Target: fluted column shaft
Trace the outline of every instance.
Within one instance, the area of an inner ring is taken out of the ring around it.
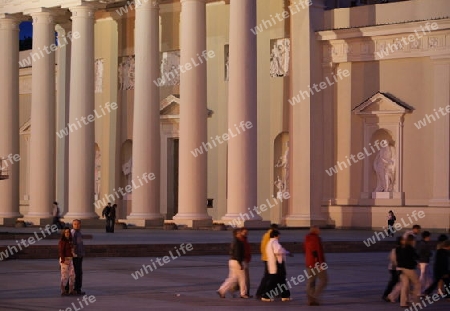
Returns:
[[[49,49],[51,45],[55,43],[55,29],[54,18],[51,13],[46,11],[31,13],[33,20],[33,49],[31,55],[33,61],[32,66],[31,128],[30,147],[30,207],[26,218],[50,218],[52,215],[52,203],[55,199],[55,146],[56,142],[55,125],[55,53]]]
[[[257,212],[253,212],[254,207],[257,206],[257,77],[257,59],[256,36],[249,30],[256,26],[256,0],[230,0],[230,35],[229,52],[230,70],[228,104],[228,130],[234,132],[236,136],[228,140],[228,195],[227,214],[222,218],[231,220],[246,214],[244,220],[261,220]]]
[[[12,222],[16,218],[21,216],[19,213],[19,163],[14,161],[14,155],[18,160],[19,152],[19,65],[18,67],[19,53],[18,37],[19,31],[19,21],[12,18],[0,18],[0,92],[1,96],[0,105],[0,157],[6,157],[10,179],[0,181],[0,196],[1,200],[0,209],[0,225],[8,224],[8,217]]]
[[[147,226],[151,222],[162,223],[163,218],[160,212],[160,128],[159,88],[154,82],[159,78],[159,6],[158,1],[139,3],[136,8],[135,29],[135,80],[133,130],[133,181],[140,186],[133,191],[132,211],[128,219],[144,219]]]
[[[88,124],[81,122],[82,118],[86,118],[93,113],[95,108],[94,89],[94,8],[86,5],[69,8],[72,13],[72,32],[78,36],[72,39],[70,83],[70,93],[69,124],[79,124],[80,126],[69,134],[69,173],[68,214],[64,217],[69,218],[96,218],[98,217],[94,210],[94,185],[95,133],[94,122],[87,122]]]
[[[181,71],[180,84],[180,133],[179,156],[179,213],[172,219],[179,223],[194,227],[211,220],[206,211],[207,183],[207,154],[205,153],[195,156],[190,152],[201,146],[207,139],[207,107],[206,62],[200,63],[198,58],[206,48],[206,0],[181,0],[182,7],[181,12],[181,65],[191,64],[192,69]]]

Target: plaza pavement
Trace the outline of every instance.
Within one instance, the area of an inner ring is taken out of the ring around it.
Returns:
[[[286,302],[276,301],[271,303],[248,299],[232,298],[229,294],[226,299],[219,299],[216,291],[228,274],[227,256],[196,256],[178,255],[174,252],[172,258],[162,265],[156,264],[156,257],[85,257],[84,262],[83,289],[92,300],[83,302],[81,296],[59,297],[59,265],[57,259],[16,259],[0,261],[0,310],[64,310],[68,311],[109,310],[241,310],[267,310],[276,308],[282,310],[363,310],[404,310],[397,304],[387,303],[381,300],[381,295],[388,280],[387,259],[387,252],[328,253],[326,257],[328,265],[329,284],[323,296],[323,305],[318,307],[306,307],[305,284],[296,285],[291,281],[291,296],[294,301]],[[223,243],[231,240],[231,231],[215,231],[185,230],[173,231],[138,229],[120,230],[113,234],[107,234],[98,229],[81,230],[87,235],[92,235],[92,239],[85,240],[86,244],[103,243],[122,245],[129,243],[167,243],[171,244],[192,243]],[[372,235],[374,231],[342,230],[322,230],[323,241],[333,241],[338,244],[347,241],[360,241]],[[288,279],[304,274],[304,255],[296,252],[293,258],[287,258],[287,273]],[[254,254],[250,268],[251,282],[251,294],[254,294],[263,272],[263,267],[259,254]],[[282,230],[280,242],[301,242],[308,230]],[[450,302],[443,299],[431,305],[427,305],[423,310],[450,310]],[[36,228],[0,228],[0,232],[31,233]],[[263,231],[249,231],[249,241],[255,243],[259,242]],[[155,268],[141,271],[142,277],[135,275],[136,271],[153,263]],[[57,240],[45,239],[37,243],[56,244]],[[2,239],[0,245],[8,245],[15,241]]]

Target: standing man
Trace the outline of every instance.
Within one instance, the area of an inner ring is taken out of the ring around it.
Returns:
[[[265,293],[265,286],[268,280],[269,275],[268,270],[267,260],[266,247],[270,239],[270,233],[274,230],[278,230],[278,225],[276,224],[271,224],[270,228],[269,229],[263,236],[261,240],[260,248],[261,256],[261,260],[263,261],[264,267],[264,274],[260,282],[260,284],[257,290],[256,295],[256,299],[261,299],[263,294]]]
[[[113,204],[113,205],[110,210],[109,217],[109,228],[111,233],[114,233],[115,224],[116,214],[117,204]]]
[[[105,206],[102,212],[102,218],[103,216],[106,220],[106,233],[111,232],[110,220],[111,210],[112,207],[110,201],[107,206]]]
[[[82,265],[83,258],[85,255],[85,249],[82,236],[80,229],[81,225],[81,220],[75,219],[72,223],[73,229],[71,230],[73,242],[74,251],[73,252],[73,262],[75,274],[75,283],[74,290],[76,294],[81,295],[85,295],[85,292],[81,291],[82,285],[82,274],[83,276]]]
[[[53,202],[54,207],[53,208],[53,220],[52,224],[57,226],[57,228],[62,229],[63,229],[63,225],[62,227],[60,220],[61,216],[60,213],[60,209],[58,205],[58,202],[54,201],[56,202]]]
[[[325,263],[325,259],[324,255],[322,242],[320,236],[320,230],[318,226],[313,225],[310,229],[310,233],[305,237],[304,247],[305,257],[306,269],[308,273],[311,277],[307,281],[306,288],[308,304],[310,306],[319,306],[319,298],[322,292],[325,288],[328,282],[327,270],[322,269],[322,263]],[[316,269],[313,267],[318,267],[320,271],[318,272],[312,270]],[[316,286],[316,280],[319,279],[320,283]]]

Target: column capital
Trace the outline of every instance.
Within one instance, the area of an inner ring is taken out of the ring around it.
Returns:
[[[180,3],[183,4],[189,2],[196,2],[205,3],[206,5],[206,0],[180,0]]]
[[[23,20],[14,16],[8,15],[1,16],[0,14],[0,30],[7,30],[5,29],[17,31],[19,30],[19,24]]]
[[[135,3],[136,10],[137,9],[159,9],[161,0],[136,0]]]
[[[70,7],[69,9],[72,14],[72,19],[75,18],[85,18],[94,19],[95,12],[97,8],[95,6],[91,5],[82,5],[78,6]]]

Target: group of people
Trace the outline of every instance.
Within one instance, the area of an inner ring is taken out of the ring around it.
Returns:
[[[61,280],[60,284],[61,292],[61,296],[76,295],[86,295],[82,290],[82,277],[83,273],[82,268],[83,257],[85,256],[85,249],[82,236],[80,229],[81,225],[81,220],[75,219],[72,223],[72,229],[64,228],[62,232],[58,247],[61,272]]]
[[[293,256],[291,253],[282,247],[279,241],[280,233],[276,224],[272,224],[269,230],[263,235],[260,246],[261,258],[264,264],[264,274],[255,295],[258,300],[269,302],[274,301],[275,298],[281,298],[281,301],[288,301],[292,300],[290,290],[291,286],[286,284],[286,256]],[[229,275],[217,291],[218,295],[222,298],[238,289],[240,292],[240,297],[246,299],[251,298],[250,291],[250,283],[249,264],[251,260],[251,252],[247,237],[248,230],[245,228],[237,228],[233,230],[233,240],[230,248],[229,271]],[[312,226],[309,233],[306,237],[303,245],[305,254],[306,273],[310,272],[306,285],[307,303],[311,306],[316,306],[320,305],[319,298],[322,292],[326,287],[328,280],[326,269],[320,269],[313,271],[319,266],[325,264],[325,258],[321,239],[319,235],[321,230],[316,226]]]
[[[430,245],[431,235],[429,231],[421,231],[421,225],[414,225],[412,230],[397,238],[397,247],[391,250],[389,257],[389,263],[388,267],[391,277],[382,297],[387,302],[396,302],[400,295],[400,306],[405,308],[409,307],[409,303],[419,303],[420,297],[425,298],[431,295],[437,288],[439,293],[442,297],[450,297],[450,241],[445,234],[439,235],[436,251],[434,257],[433,270],[431,267],[433,252],[432,246]],[[410,291],[412,286],[412,294]]]

